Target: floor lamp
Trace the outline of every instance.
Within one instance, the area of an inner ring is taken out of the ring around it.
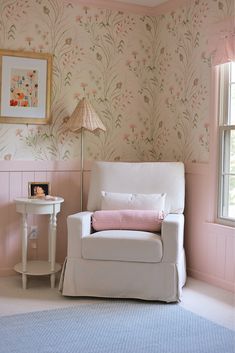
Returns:
[[[93,108],[89,101],[83,98],[77,105],[70,118],[68,122],[68,127],[70,131],[75,132],[81,131],[81,152],[80,159],[81,163],[80,180],[80,202],[81,202],[80,206],[81,212],[83,209],[83,177],[84,167],[83,144],[83,131],[86,130],[93,132],[97,130],[101,130],[106,131],[106,129],[104,125]]]

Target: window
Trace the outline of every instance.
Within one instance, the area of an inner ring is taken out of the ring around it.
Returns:
[[[218,218],[222,223],[226,223],[235,227],[235,62],[232,62],[221,65],[219,69],[220,73],[219,86],[219,144],[220,150],[219,173],[219,186],[218,209]]]

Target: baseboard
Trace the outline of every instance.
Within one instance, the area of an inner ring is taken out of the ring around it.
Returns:
[[[203,281],[207,283],[224,289],[235,293],[235,283],[224,280],[225,279],[218,278],[202,272],[188,268],[187,269],[187,273],[190,277]]]

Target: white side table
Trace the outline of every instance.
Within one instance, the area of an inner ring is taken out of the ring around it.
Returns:
[[[23,289],[26,289],[27,285],[27,275],[50,275],[51,283],[51,288],[55,288],[55,275],[61,268],[60,264],[55,263],[56,246],[56,235],[57,219],[57,215],[60,211],[61,205],[64,201],[64,199],[60,197],[57,197],[56,200],[43,200],[39,199],[19,198],[15,198],[16,208],[17,212],[21,213],[22,217],[21,231],[22,245],[22,262],[14,266],[15,271],[22,273],[22,281]],[[28,214],[43,215],[50,215],[49,222],[48,250],[48,261],[27,261],[28,238],[28,234],[27,227],[28,229],[27,218]]]

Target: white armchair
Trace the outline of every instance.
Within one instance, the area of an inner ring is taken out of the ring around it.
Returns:
[[[143,163],[95,162],[92,168],[88,198],[87,212],[82,212],[69,216],[67,221],[68,227],[68,246],[67,255],[61,276],[60,289],[63,295],[70,296],[86,296],[124,298],[136,298],[148,300],[158,300],[168,302],[180,301],[182,288],[186,280],[185,254],[183,245],[184,237],[184,198],[185,192],[184,165],[180,162],[149,162]],[[102,190],[118,193],[128,193],[151,194],[166,193],[165,206],[166,216],[163,220],[160,233],[134,230],[108,230],[94,232],[91,221],[93,212],[101,209],[101,194]]]

